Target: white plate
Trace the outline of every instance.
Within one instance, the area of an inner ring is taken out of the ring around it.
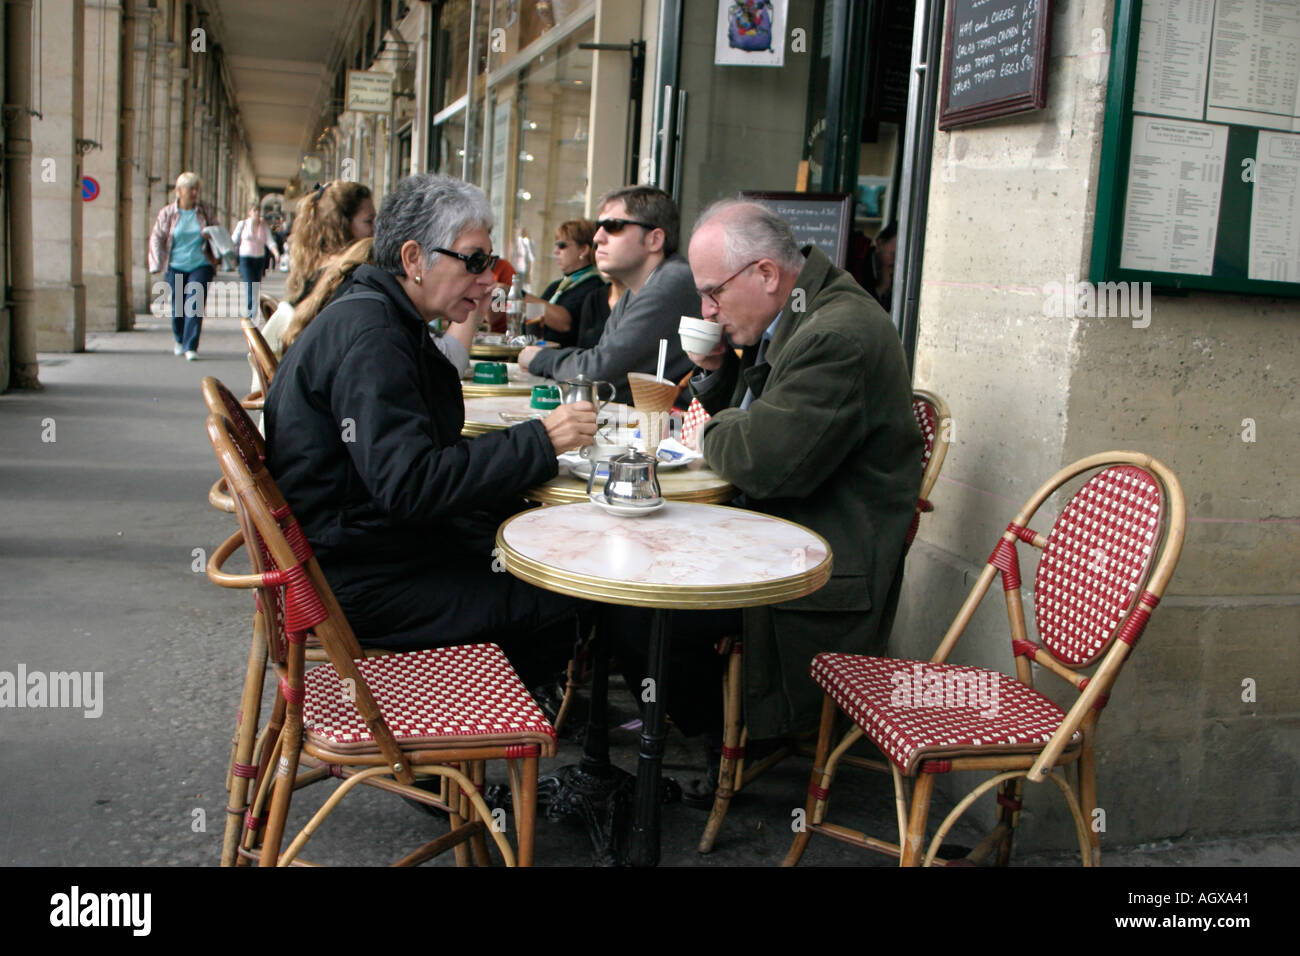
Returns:
[[[609,502],[602,493],[593,492],[589,496],[590,500],[599,507],[611,514],[622,517],[638,517],[662,509],[667,502],[661,498],[653,504],[641,506],[635,506],[616,504]]]

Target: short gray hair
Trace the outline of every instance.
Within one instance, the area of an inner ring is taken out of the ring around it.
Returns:
[[[723,266],[729,270],[743,267],[746,263],[765,258],[773,260],[784,269],[799,272],[804,264],[804,258],[787,221],[764,204],[742,199],[724,199],[713,203],[700,214],[693,229],[692,237],[715,218],[722,228],[724,244]]]
[[[176,188],[201,188],[201,179],[197,174],[191,171],[184,171],[177,177]]]
[[[411,239],[420,246],[427,264],[439,256],[432,249],[450,247],[465,230],[479,226],[490,233],[493,225],[493,215],[486,197],[479,188],[462,180],[435,174],[415,174],[402,179],[385,198],[375,221],[374,262],[379,269],[397,276],[406,275],[400,256],[401,246]]]

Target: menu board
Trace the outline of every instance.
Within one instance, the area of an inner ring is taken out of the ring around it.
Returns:
[[[1050,13],[1048,0],[947,0],[943,69],[940,82],[941,105],[938,125],[940,130],[1045,106]]]
[[[776,192],[742,191],[739,197],[763,203],[789,223],[796,240],[801,247],[810,244],[819,247],[837,267],[844,267],[851,227],[853,198],[848,194],[833,193]]]
[[[1116,13],[1092,265],[1092,281],[1149,281],[1159,286],[1300,296],[1300,3],[1265,0],[1119,0]]]

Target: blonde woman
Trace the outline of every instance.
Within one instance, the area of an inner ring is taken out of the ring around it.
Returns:
[[[202,230],[218,222],[209,208],[198,200],[201,181],[195,173],[186,170],[176,180],[176,199],[159,211],[150,236],[148,255],[149,271],[154,274],[166,271],[167,286],[172,290],[172,328],[174,340],[174,355],[184,355],[189,362],[197,359],[207,287],[214,275],[217,258]]]

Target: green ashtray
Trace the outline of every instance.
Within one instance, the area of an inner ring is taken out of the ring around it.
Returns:
[[[473,382],[477,384],[508,384],[508,374],[506,364],[498,362],[480,362],[474,367]]]
[[[530,407],[537,409],[548,410],[557,408],[560,403],[560,393],[557,385],[537,385],[532,390]]]

